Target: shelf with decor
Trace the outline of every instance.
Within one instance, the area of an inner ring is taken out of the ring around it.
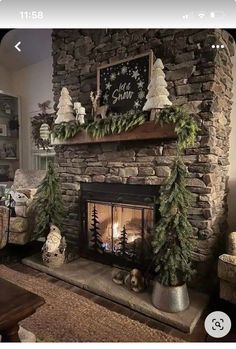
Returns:
[[[116,134],[108,135],[94,138],[87,133],[86,130],[82,130],[72,138],[66,140],[62,140],[57,138],[54,139],[53,143],[54,145],[65,144],[82,144],[97,143],[101,143],[123,141],[135,141],[157,139],[173,139],[177,138],[174,125],[167,124],[162,126],[152,121],[147,121],[139,126],[137,126],[129,131]]]
[[[0,93],[0,182],[8,182],[13,180],[15,171],[20,167],[19,135],[19,102],[17,97],[8,94]]]

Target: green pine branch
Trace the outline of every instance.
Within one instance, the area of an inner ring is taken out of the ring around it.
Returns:
[[[143,124],[146,120],[145,113],[139,112],[130,111],[125,114],[121,115],[110,115],[109,117],[95,121],[89,124],[80,125],[79,121],[74,121],[66,122],[54,125],[52,133],[53,139],[57,138],[63,141],[72,138],[83,130],[87,132],[92,138],[100,138],[107,135],[115,134],[119,134],[122,132],[126,132],[138,126]]]
[[[194,145],[196,139],[198,128],[196,120],[187,112],[182,108],[178,106],[168,106],[163,109],[160,112],[157,116],[156,122],[160,122],[161,126],[165,123],[171,123],[175,125],[175,131],[177,135],[177,144],[179,152],[181,152],[187,148]]]

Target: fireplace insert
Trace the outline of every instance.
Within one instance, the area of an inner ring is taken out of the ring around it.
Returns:
[[[119,184],[97,183],[81,183],[80,200],[80,220],[81,224],[80,231],[80,255],[84,257],[93,259],[107,264],[118,265],[122,267],[138,267],[145,270],[151,262],[152,258],[151,235],[153,226],[157,219],[158,210],[156,201],[158,193],[158,186]]]

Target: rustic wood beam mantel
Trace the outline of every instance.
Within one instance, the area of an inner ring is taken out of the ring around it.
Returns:
[[[64,141],[57,139],[53,140],[53,145],[67,145],[80,144],[101,143],[110,142],[131,141],[140,140],[163,139],[176,139],[177,136],[174,130],[174,125],[166,124],[162,126],[151,121],[143,123],[145,124],[138,126],[133,129],[129,131],[120,133],[121,134],[110,135],[98,138],[93,138],[88,135],[86,131],[82,131],[72,138]]]

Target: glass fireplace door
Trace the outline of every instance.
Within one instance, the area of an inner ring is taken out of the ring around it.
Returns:
[[[111,203],[95,201],[87,201],[87,220],[88,224],[87,228],[89,249],[101,253],[111,254],[120,258],[132,260],[137,260],[141,259],[151,239],[150,235],[153,225],[154,217],[153,208],[149,206],[134,205],[115,203]]]

